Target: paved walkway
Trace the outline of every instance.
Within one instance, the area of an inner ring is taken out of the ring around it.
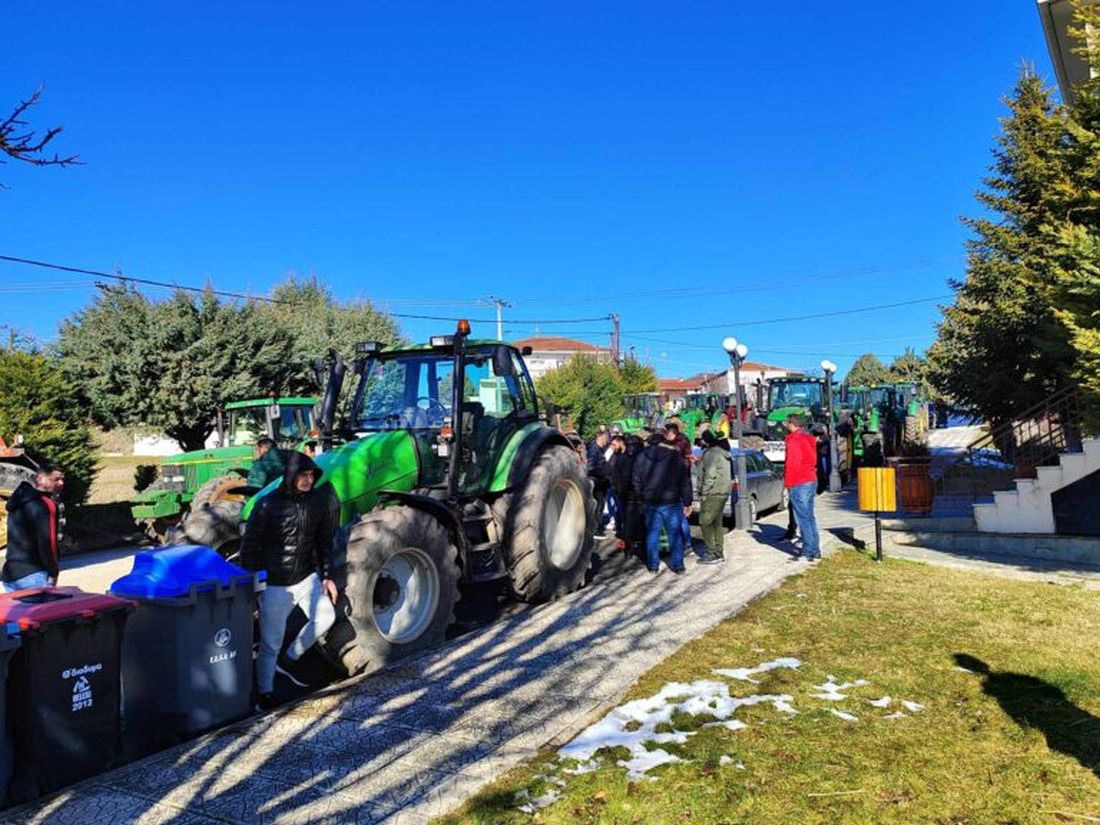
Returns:
[[[451,809],[510,768],[532,758],[543,745],[565,741],[611,705],[644,673],[691,640],[805,567],[789,560],[790,547],[767,543],[785,527],[785,513],[750,535],[728,535],[726,565],[692,566],[679,578],[666,571],[656,578],[615,554],[591,585],[556,603],[518,611],[493,624],[467,634],[425,656],[382,673],[329,688],[289,708],[246,721],[84,783],[30,807],[10,811],[0,825],[18,822],[79,824],[252,822],[319,823],[420,823]],[[866,521],[858,514],[824,505],[822,525],[858,526]]]

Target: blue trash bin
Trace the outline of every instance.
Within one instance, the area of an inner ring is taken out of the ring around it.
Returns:
[[[264,587],[265,573],[254,573],[227,562],[213,548],[197,545],[182,545],[137,553],[131,573],[112,583],[109,593],[137,602],[138,607],[125,630],[122,649],[122,697],[124,742],[128,755],[138,757],[246,715],[251,711],[255,597]]]

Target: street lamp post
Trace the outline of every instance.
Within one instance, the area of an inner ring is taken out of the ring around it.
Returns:
[[[830,492],[841,492],[842,484],[838,466],[838,446],[832,384],[832,378],[838,370],[837,365],[826,359],[821,361],[821,366],[825,374],[825,389],[827,401],[829,437],[830,445],[830,470],[828,488]]]
[[[735,399],[734,407],[736,424],[735,431],[738,447],[736,467],[738,484],[738,496],[734,510],[735,528],[739,530],[748,530],[752,525],[752,514],[747,481],[747,469],[743,443],[743,412],[742,389],[740,379],[740,368],[748,353],[748,347],[743,343],[739,343],[734,337],[727,337],[723,342],[723,347],[727,353],[734,369]]]

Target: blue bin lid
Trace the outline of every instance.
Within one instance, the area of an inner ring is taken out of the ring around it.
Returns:
[[[251,580],[252,573],[225,560],[212,547],[200,545],[179,545],[139,552],[135,555],[131,572],[113,583],[108,591],[115,595],[133,598],[173,598],[187,596],[194,590],[213,590],[219,584],[224,588],[243,580]],[[261,580],[267,577],[261,572]]]

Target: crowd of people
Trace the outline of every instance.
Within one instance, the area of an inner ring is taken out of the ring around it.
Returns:
[[[652,431],[626,434],[619,425],[600,426],[594,439],[583,447],[582,457],[592,484],[598,522],[597,539],[606,539],[605,529],[611,524],[620,549],[641,559],[652,574],[660,573],[662,551],[667,551],[666,567],[676,574],[683,574],[685,554],[694,554],[701,565],[724,562],[724,516],[733,492],[734,459],[726,433],[701,424],[694,446],[684,434],[680,422],[673,417]],[[791,520],[786,538],[793,541],[797,532],[801,534],[802,548],[794,557],[816,561],[821,555],[813,502],[818,489],[818,450],[816,437],[807,431],[801,416],[793,415],[787,420],[787,460],[784,466],[784,483],[790,494]],[[702,544],[694,542],[689,521],[697,502]]]

